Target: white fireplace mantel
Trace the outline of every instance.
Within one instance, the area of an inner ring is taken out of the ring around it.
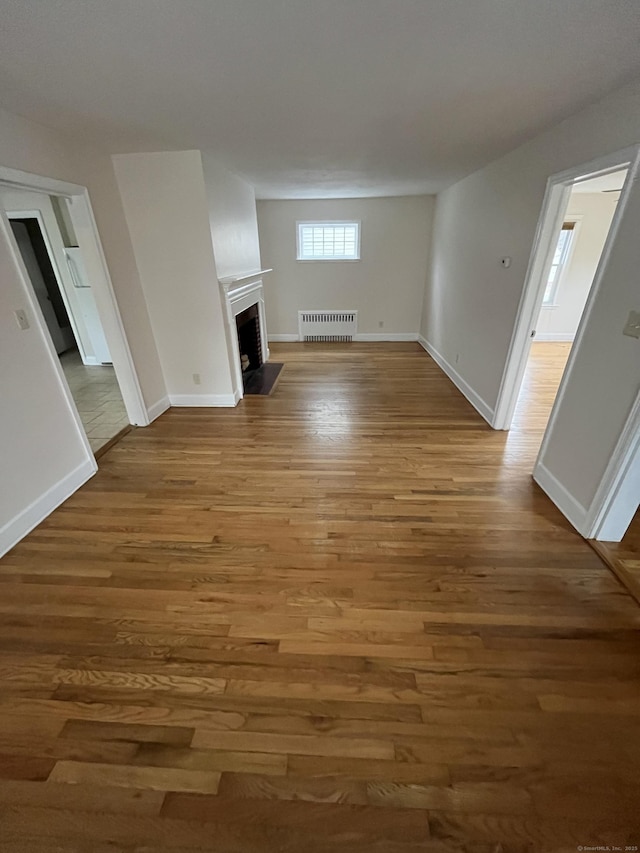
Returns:
[[[223,289],[227,290],[237,285],[254,279],[261,278],[261,276],[273,271],[273,269],[264,269],[255,271],[243,273],[231,276],[220,278],[219,281]]]
[[[269,352],[264,303],[264,288],[261,276],[273,271],[269,269],[264,269],[222,278],[219,281],[224,308],[232,370],[235,385],[234,395],[237,402],[244,396],[242,374],[236,322],[235,317],[252,306],[258,305],[261,345],[264,362],[269,360]]]

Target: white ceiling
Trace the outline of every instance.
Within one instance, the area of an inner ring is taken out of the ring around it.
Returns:
[[[212,149],[226,165],[254,182],[261,197],[315,197],[413,194],[439,190],[640,73],[640,2],[636,0],[0,0],[0,103],[16,113],[100,143],[113,152],[193,148]]]
[[[572,193],[588,193],[611,192],[622,189],[627,172],[627,168],[618,171],[596,177],[577,184],[572,189]]]

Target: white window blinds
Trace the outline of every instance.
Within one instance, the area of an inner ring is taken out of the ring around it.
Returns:
[[[359,222],[297,222],[297,260],[358,260],[360,256]]]

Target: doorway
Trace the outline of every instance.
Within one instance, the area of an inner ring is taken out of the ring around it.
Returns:
[[[18,190],[46,195],[64,200],[69,220],[73,227],[92,286],[99,315],[130,424],[137,426],[147,426],[151,419],[144,400],[133,359],[116,300],[87,188],[70,182],[0,166],[0,190]],[[58,371],[62,391],[66,394],[79,427],[80,421],[58,360]],[[33,295],[30,302],[39,326],[46,332],[46,327],[36,299]],[[3,229],[9,238],[14,238],[6,215],[0,203],[0,217]],[[27,284],[26,270],[23,270],[23,279],[28,291],[34,292]],[[56,355],[52,344],[49,352]],[[19,254],[13,239],[15,251]]]
[[[581,178],[570,185],[561,219],[552,240],[552,251],[545,264],[544,287],[539,295],[539,303],[523,378],[518,394],[509,441],[521,441],[524,436],[540,445],[553,407],[607,239],[628,171],[624,168],[604,174]]]
[[[98,456],[131,424],[146,425],[149,421],[113,296],[85,188],[19,173],[20,180],[9,180],[15,173],[3,168],[0,175],[0,203],[25,272],[25,282],[39,311],[42,329],[50,340],[52,356],[57,355],[62,385],[75,410],[77,423],[84,433],[87,450]],[[119,360],[116,366],[111,354],[114,349]],[[104,327],[103,318],[109,321],[109,330]]]
[[[566,411],[563,407],[567,396],[574,390],[570,380],[577,374],[584,383],[585,377],[576,361],[586,340],[591,340],[595,332],[593,322],[603,298],[602,287],[612,267],[618,271],[618,234],[624,235],[623,247],[628,248],[629,226],[625,215],[628,208],[635,213],[637,178],[640,168],[640,145],[635,145],[551,176],[548,180],[501,384],[492,425],[496,429],[510,430],[527,367],[544,294],[549,286],[551,271],[558,254],[558,240],[567,214],[569,198],[575,186],[594,179],[609,179],[612,173],[626,171],[626,175],[592,285],[583,310],[544,432],[534,468],[533,477],[578,531],[587,539],[620,541],[637,510],[640,491],[640,393],[626,387],[633,401],[628,415],[611,451],[597,486],[586,504],[575,498],[547,468],[545,462],[559,423],[564,425],[566,443]],[[631,310],[622,331],[625,336],[640,337],[640,324]],[[590,350],[591,364],[595,354]]]
[[[91,285],[71,221],[65,210],[65,199],[53,196],[16,190],[1,190],[0,196],[29,279],[93,453],[98,455],[129,428],[129,419],[114,371]]]

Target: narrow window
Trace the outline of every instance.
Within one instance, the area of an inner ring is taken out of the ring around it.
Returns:
[[[543,306],[550,306],[555,304],[558,288],[562,274],[568,259],[576,224],[575,222],[564,222],[559,236],[554,255],[545,290],[543,301]]]
[[[360,260],[360,222],[329,221],[325,222],[297,222],[297,260]]]

